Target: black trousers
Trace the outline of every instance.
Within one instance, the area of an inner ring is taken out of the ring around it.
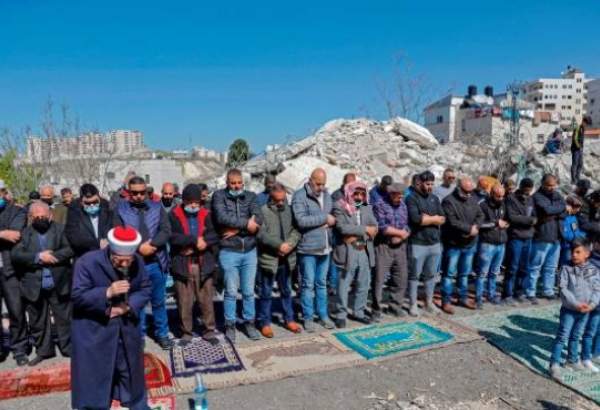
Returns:
[[[15,274],[8,277],[5,276],[3,270],[0,269],[0,279],[1,299],[3,298],[7,307],[9,316],[9,335],[10,348],[14,356],[27,355],[29,347],[28,338],[28,331],[25,313],[25,305],[21,294],[20,283]]]
[[[70,355],[71,351],[70,338],[71,308],[70,295],[59,296],[55,290],[47,290],[41,289],[39,299],[33,302],[28,301],[28,310],[30,321],[31,334],[35,341],[36,352],[38,356],[47,357],[51,357],[55,356],[55,344],[52,337],[52,333],[51,312],[58,337],[58,347],[63,355]]]
[[[583,150],[572,151],[572,156],[571,177],[571,181],[574,185],[579,181],[580,177],[583,167]]]

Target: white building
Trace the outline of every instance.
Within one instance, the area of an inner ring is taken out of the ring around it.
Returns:
[[[586,114],[592,119],[592,128],[600,128],[600,79],[592,80],[587,83],[587,107]]]
[[[535,104],[536,109],[541,111],[556,112],[560,114],[560,121],[561,125],[570,125],[573,120],[580,122],[582,117],[586,112],[586,82],[589,81],[581,70],[568,66],[566,71],[562,73],[560,78],[540,78],[526,83],[522,86],[521,97],[527,101]]]
[[[465,98],[449,95],[441,99],[426,107],[424,111],[424,125],[436,138],[441,143],[451,142],[455,140],[456,114],[460,106],[463,102]]]

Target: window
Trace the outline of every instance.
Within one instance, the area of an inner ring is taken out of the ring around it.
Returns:
[[[107,179],[112,180],[116,179],[115,178],[115,173],[113,172],[107,172],[106,175]]]
[[[568,88],[571,89],[572,89],[572,84],[569,84]]]
[[[572,108],[572,106],[569,105],[568,108],[570,111]]]
[[[149,174],[145,174],[145,180],[148,185],[150,182],[150,176]]]
[[[580,114],[581,112],[581,110],[577,109],[576,111],[575,109],[575,114]]]
[[[581,99],[576,99],[575,102],[576,104],[580,104],[581,103]]]
[[[568,95],[568,99],[572,99],[572,95]]]
[[[563,89],[567,89],[567,85],[565,84],[563,84],[562,87]]]
[[[438,115],[436,119],[436,122],[439,124],[445,122],[443,121],[443,117],[442,115]]]
[[[541,144],[543,144],[545,141],[545,135],[543,134],[537,134],[537,142]]]

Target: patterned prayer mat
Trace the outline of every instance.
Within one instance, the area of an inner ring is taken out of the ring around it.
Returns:
[[[193,376],[196,372],[205,373],[219,373],[239,371],[245,369],[235,348],[228,339],[220,335],[220,344],[215,346],[201,338],[194,338],[191,343],[185,346],[175,346],[170,353],[170,358],[172,373],[174,377],[180,377]]]
[[[70,391],[70,362],[66,360],[61,362],[37,368],[26,367],[8,370],[0,371],[0,400],[20,397],[40,395],[49,393]],[[173,382],[168,368],[164,362],[155,355],[150,353],[144,353],[145,378],[149,397],[161,396],[173,392]]]
[[[416,350],[433,345],[442,344],[452,340],[453,335],[436,328],[420,321],[415,322],[399,322],[374,325],[341,332],[335,332],[334,335],[341,343],[360,354],[368,360],[409,350]]]
[[[549,306],[521,309],[514,309],[496,313],[476,315],[459,319],[459,321],[478,330],[491,343],[507,354],[521,362],[534,371],[548,377],[550,353],[558,327],[560,305],[554,304]],[[573,389],[600,404],[600,374],[584,371],[571,371],[564,369],[561,376],[563,384]]]
[[[158,397],[148,399],[148,405],[151,410],[176,410],[176,400],[175,395],[170,395],[166,396]],[[125,410],[126,408],[121,407],[118,401],[114,401],[111,405],[111,410]]]

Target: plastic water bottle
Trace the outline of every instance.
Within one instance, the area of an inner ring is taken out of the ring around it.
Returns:
[[[204,384],[201,374],[198,371],[195,375],[196,386],[194,392],[194,410],[208,410],[207,389]]]

